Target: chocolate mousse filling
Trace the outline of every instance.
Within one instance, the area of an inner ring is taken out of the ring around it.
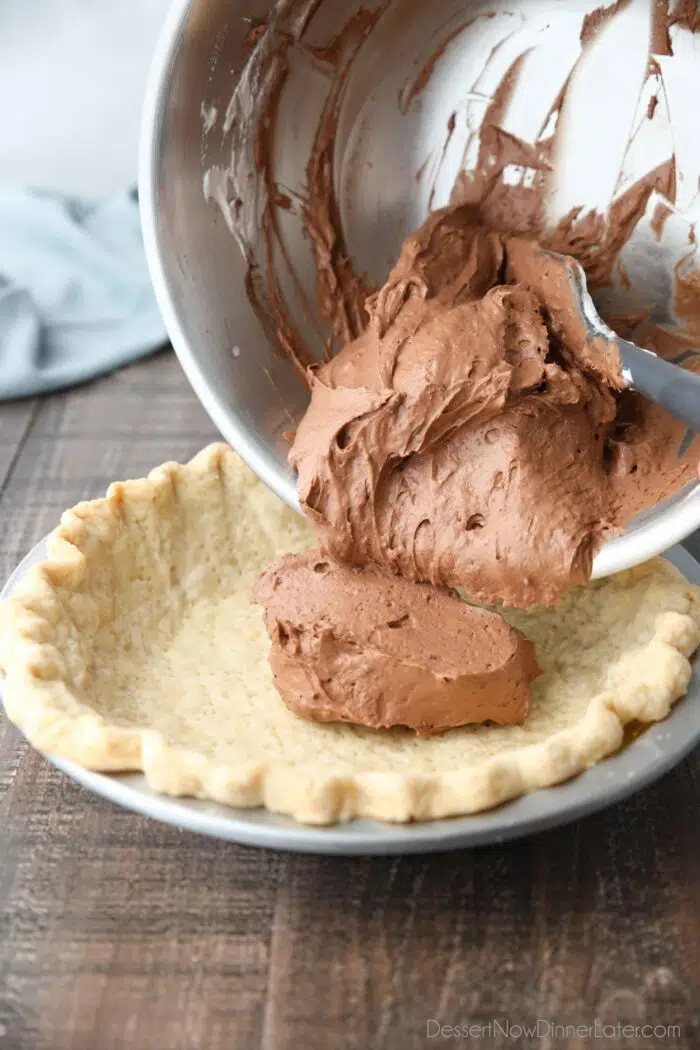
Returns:
[[[305,717],[322,722],[351,722],[375,728],[407,726],[423,735],[470,723],[520,723],[528,708],[532,680],[539,674],[534,645],[495,612],[471,606],[449,591],[388,576],[373,568],[352,568],[332,562],[317,551],[287,556],[265,573],[254,587],[253,599],[264,606],[267,629],[272,642],[270,661],[277,689],[289,707]]]
[[[467,205],[435,212],[405,241],[399,259],[383,288],[367,300],[369,322],[363,334],[311,375],[311,402],[297,432],[288,460],[298,472],[299,499],[327,555],[341,563],[376,566],[407,579],[463,589],[473,598],[523,607],[553,604],[571,587],[588,581],[595,552],[638,510],[675,490],[688,473],[688,463],[677,458],[684,427],[624,388],[616,353],[604,342],[589,342],[577,318],[563,270],[533,242],[500,234],[479,225],[475,209]]]

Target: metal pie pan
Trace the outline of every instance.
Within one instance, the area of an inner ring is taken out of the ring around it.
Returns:
[[[434,852],[502,842],[580,819],[606,807],[648,786],[681,761],[700,740],[700,671],[695,665],[688,691],[665,720],[650,727],[618,753],[563,784],[532,793],[480,815],[401,825],[362,819],[327,827],[310,827],[262,809],[235,809],[211,802],[161,796],[152,791],[141,774],[102,774],[86,770],[69,761],[46,755],[56,767],[89,790],[125,808],[190,831],[246,845],[321,854],[390,854]],[[0,594],[0,600],[8,597],[31,566],[46,558],[46,546],[42,540],[18,565]],[[666,557],[692,582],[700,585],[700,565],[687,551],[677,546]]]

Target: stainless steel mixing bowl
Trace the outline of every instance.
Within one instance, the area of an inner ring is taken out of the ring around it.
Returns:
[[[249,265],[229,227],[242,193],[253,243],[261,217],[260,188],[241,186],[251,175],[252,132],[246,143],[240,135],[245,109],[265,87],[263,76],[249,78],[247,100],[230,103],[262,24],[272,5],[266,0],[175,0],[156,51],[144,112],[140,172],[140,194],[145,242],[154,285],[175,350],[191,383],[215,424],[261,479],[291,505],[296,505],[295,481],[286,464],[285,431],[292,430],[305,407],[308,395],[246,292]],[[488,37],[510,17],[529,48],[527,33],[558,32],[559,38],[547,38],[546,52],[558,66],[580,36],[580,21],[586,5],[525,0],[487,5],[467,0],[362,0],[281,0],[276,6],[292,33],[313,23],[317,56],[359,8],[384,12],[360,48],[346,79],[333,147],[335,189],[349,251],[357,270],[377,282],[385,276],[405,234],[420,223],[431,207],[443,204],[469,149],[452,132],[461,106],[481,107],[494,88],[492,64],[511,48],[513,33],[502,31],[500,44]],[[276,181],[294,202],[303,199],[308,161],[328,85],[315,72],[308,47],[291,56],[273,142]],[[700,486],[695,486],[634,520],[625,534],[608,543],[595,559],[594,576],[605,575],[644,560],[686,537],[700,525]],[[280,217],[284,266],[280,281],[289,293],[290,313],[317,354],[321,353],[325,328],[316,311],[316,272],[300,209],[291,208]],[[603,134],[600,150],[591,148],[591,132],[614,124],[614,99],[624,103],[625,92],[605,83],[581,126],[588,138],[581,162],[568,165],[599,206],[605,192],[605,157],[615,153],[614,136]],[[637,284],[656,301],[656,319],[666,318],[661,292],[669,293],[673,253],[640,239],[625,261]],[[648,4],[635,3],[624,9],[625,54],[634,66],[636,36],[642,39]],[[549,76],[540,77],[540,97],[533,76],[518,117],[526,123],[557,86]],[[579,191],[574,184],[558,186],[557,202],[564,210]],[[479,25],[480,36],[459,31],[494,9],[497,15]],[[488,67],[474,91],[466,91],[478,62]],[[611,70],[617,77],[622,60],[597,71],[598,82]],[[232,162],[232,141],[237,139],[240,156]],[[577,146],[570,133],[567,149]]]

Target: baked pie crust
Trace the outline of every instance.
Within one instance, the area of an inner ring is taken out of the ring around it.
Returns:
[[[308,823],[323,824],[364,816],[389,821],[423,820],[484,810],[529,791],[562,782],[621,747],[625,723],[661,720],[688,687],[691,655],[700,641],[700,590],[660,559],[569,593],[556,608],[504,614],[534,640],[544,673],[535,683],[532,706],[523,725],[465,727],[422,739],[407,730],[372,730],[348,725],[309,723],[287,709],[273,687],[262,610],[250,603],[250,587],[260,571],[283,553],[302,549],[314,541],[309,526],[261,484],[227,445],[207,447],[187,465],[164,464],[144,479],[112,485],[104,499],[82,503],[65,513],[48,542],[48,560],[30,570],[12,598],[1,607],[0,664],[5,670],[5,711],[36,748],[98,771],[142,770],[152,788],[166,794],[195,796],[234,806],[264,806]]]

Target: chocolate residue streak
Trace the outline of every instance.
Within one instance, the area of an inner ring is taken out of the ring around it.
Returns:
[[[697,254],[694,252],[678,261],[674,268],[675,282],[674,309],[687,331],[700,335],[700,269],[695,268],[684,273],[684,269],[690,260],[697,261]]]
[[[333,156],[339,105],[345,85],[346,71],[379,18],[383,8],[372,12],[360,8],[347,24],[331,46],[316,50],[316,57],[334,68],[334,80],[325,105],[306,171],[308,195],[304,208],[306,231],[311,241],[316,261],[318,305],[321,315],[330,321],[335,342],[341,346],[357,337],[365,327],[367,319],[364,303],[369,290],[362,279],[354,273],[345,242],[335,193]]]
[[[456,125],[456,112],[453,112],[448,119],[447,124],[447,133],[441,151],[437,166],[437,171],[439,171],[447,152],[448,147],[454,132]],[[428,209],[433,210],[434,199],[436,190],[436,179],[435,177],[429,194],[428,203]]]
[[[621,338],[636,341],[636,337],[643,326],[646,330],[647,323],[652,328],[659,327],[655,324],[651,324],[650,320],[652,311],[650,307],[637,307],[622,312],[610,313],[604,320]]]
[[[417,170],[414,177],[414,182],[419,183],[424,176],[431,159],[431,156],[428,156],[423,162]]]
[[[399,110],[402,114],[406,114],[412,102],[424,89],[428,83],[436,66],[448,47],[456,37],[475,22],[479,17],[494,18],[494,13],[490,12],[483,15],[479,15],[461,23],[452,30],[440,44],[420,70],[408,89],[402,90],[399,95]]]
[[[268,336],[291,361],[298,375],[308,386],[307,369],[315,360],[292,320],[276,273],[281,262],[309,313],[312,309],[279,233],[277,217],[280,210],[289,210],[292,202],[288,194],[281,192],[273,176],[272,153],[279,101],[288,76],[288,51],[302,45],[302,38],[321,4],[321,0],[279,0],[266,23],[252,25],[246,41],[252,49],[227,110],[225,128],[232,136],[232,166],[226,174],[236,194],[236,207],[229,207],[229,219],[248,266],[245,284],[249,300]]]
[[[451,196],[451,205],[471,204],[478,209],[478,221],[497,230],[524,236],[536,236],[544,227],[544,201],[547,176],[551,169],[550,159],[551,139],[534,146],[505,131],[499,126],[516,85],[519,70],[523,60],[522,55],[512,65],[502,80],[485,114],[481,127],[478,160],[474,171],[461,171],[457,177]],[[531,186],[505,184],[502,178],[504,170],[508,165],[517,165],[534,170],[536,176]]]
[[[611,318],[611,326],[623,336],[669,360],[681,363],[678,359],[686,360],[690,354],[698,351],[698,335],[675,326],[664,325],[651,322],[647,316],[640,319],[640,323],[627,331],[618,328],[614,323],[617,318]]]
[[[554,101],[550,107],[539,131],[538,140],[540,140],[553,117],[558,116],[562,108],[570,83],[573,69],[566,78]],[[549,141],[552,146],[554,136]]]
[[[655,114],[657,108],[658,102],[658,96],[652,95],[649,100],[647,111],[646,115],[648,120],[652,120]]]
[[[657,242],[661,240],[666,221],[673,212],[672,208],[661,200],[656,204],[650,224],[651,229]]]
[[[271,156],[277,110],[288,72],[287,51],[294,43],[299,13],[303,24],[311,8],[318,5],[319,0],[288,11],[289,21],[266,25],[261,33],[256,30],[254,46],[227,110],[224,128],[233,136],[232,165],[227,175],[234,201],[229,206],[229,219],[248,266],[245,283],[248,298],[267,336],[291,361],[299,377],[306,383],[306,372],[312,358],[298,336],[276,277],[276,264],[283,258],[292,279],[296,279],[278,234],[276,211],[281,194],[273,178]],[[253,135],[247,130],[253,125]]]
[[[624,339],[635,341],[635,334],[641,325],[649,320],[651,309],[644,307],[630,310],[621,313],[617,313],[606,316],[605,320],[609,327],[617,334]]]
[[[620,280],[622,287],[629,291],[632,287],[632,282],[626,267],[618,259],[616,266],[616,271]]]
[[[477,208],[480,223],[513,235],[535,237],[545,246],[560,253],[574,256],[584,267],[592,290],[611,284],[617,257],[645,213],[650,196],[655,190],[673,204],[676,197],[676,169],[675,157],[645,175],[614,201],[607,216],[575,207],[553,230],[547,227],[544,206],[553,139],[533,145],[519,142],[503,132],[499,125],[517,78],[517,62],[504,78],[482,123],[480,151],[475,171],[463,172],[457,176],[451,199],[451,204],[470,203]],[[581,35],[582,45],[587,46],[610,21],[628,4],[630,0],[619,0],[614,5],[599,8],[584,18]],[[534,170],[537,174],[530,187],[504,185],[502,174],[507,164],[517,164]],[[666,27],[666,7],[662,4],[655,9],[654,39],[661,48],[660,26]],[[561,109],[568,85],[568,78],[544,125]],[[656,103],[654,95],[648,115],[651,119]]]
[[[648,76],[653,76],[659,78],[662,76],[661,67],[654,57],[650,54],[648,65]]]
[[[541,243],[550,249],[576,258],[584,268],[592,290],[611,284],[614,265],[621,250],[627,242],[640,219],[644,214],[651,195],[655,190],[671,202],[675,201],[676,187],[675,159],[672,158],[647,174],[635,183],[614,202],[607,217],[593,211],[582,214],[582,209],[575,208],[551,231],[540,234]],[[531,227],[526,232],[535,234],[540,231]]]
[[[700,28],[700,12],[696,0],[678,0],[674,8],[673,13],[668,14],[668,26],[678,26],[688,30],[693,33],[697,32]]]
[[[296,329],[289,316],[285,300],[276,277],[275,247],[286,258],[277,223],[277,209],[280,193],[272,178],[270,157],[271,131],[274,127],[280,97],[288,72],[286,63],[272,82],[272,87],[268,95],[264,119],[260,121],[256,130],[255,145],[256,165],[264,177],[266,196],[261,222],[266,260],[267,292],[272,305],[276,328],[276,338],[283,351],[292,363],[300,379],[309,387],[307,372],[313,361],[304,344],[298,339]],[[289,272],[293,272],[293,268],[288,265]]]
[[[274,206],[283,210],[291,210],[293,202],[291,196],[278,190],[275,190],[273,195],[271,198],[271,202]]]
[[[265,32],[268,24],[263,20],[262,22],[252,23],[243,41],[243,47],[246,52],[250,52],[256,45]]]
[[[580,37],[581,43],[585,46],[589,45],[606,25],[610,23],[617,14],[628,6],[631,0],[618,0],[614,4],[597,8],[585,16],[583,20]]]
[[[669,0],[654,0],[652,14],[652,20],[650,48],[652,55],[668,56],[673,55],[669,33]],[[660,70],[658,63],[652,61],[656,68],[649,71],[653,73]]]

